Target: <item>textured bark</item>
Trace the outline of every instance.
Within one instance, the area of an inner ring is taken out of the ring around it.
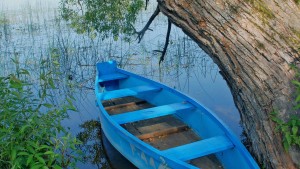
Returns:
[[[291,81],[296,73],[290,68],[290,64],[298,64],[299,60],[300,40],[300,7],[292,0],[281,1],[277,0],[248,0],[244,1],[230,0],[158,0],[160,11],[166,15],[174,24],[182,28],[184,32],[196,41],[202,49],[208,53],[219,67],[233,94],[236,104],[240,111],[246,134],[251,139],[251,144],[250,151],[261,165],[267,168],[296,168],[300,160],[293,154],[284,150],[281,137],[278,133],[274,131],[274,124],[270,118],[270,113],[275,109],[279,110],[281,118],[286,119],[292,111],[293,89]],[[299,153],[298,149],[294,153]]]

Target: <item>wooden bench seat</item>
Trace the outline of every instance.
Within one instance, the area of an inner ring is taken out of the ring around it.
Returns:
[[[161,88],[155,86],[149,85],[142,85],[144,86],[140,86],[129,88],[117,90],[104,92],[102,93],[98,93],[97,96],[99,99],[103,101],[104,100],[114,99],[117,98],[129,96],[135,96],[141,93],[150,92],[155,92],[161,90]]]
[[[176,158],[180,160],[185,161],[201,157],[223,151],[234,147],[234,146],[230,140],[225,136],[217,136],[215,137],[214,137],[202,140],[188,144],[172,148],[162,151],[163,154],[167,156]]]
[[[175,113],[179,111],[186,111],[193,108],[193,105],[192,105],[188,103],[184,102],[182,103],[177,103],[166,105],[150,108],[136,111],[124,113],[123,114],[113,115],[112,117],[117,123],[121,124],[133,122],[142,120],[149,119],[157,117],[169,115]]]

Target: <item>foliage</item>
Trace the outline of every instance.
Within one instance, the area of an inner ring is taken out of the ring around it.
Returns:
[[[65,168],[69,166],[73,166],[78,159],[79,152],[74,146],[80,143],[77,139],[72,137],[61,125],[61,121],[67,117],[67,110],[75,110],[71,98],[67,98],[67,102],[60,105],[54,105],[46,101],[50,96],[48,90],[55,90],[53,79],[50,72],[41,73],[40,78],[40,87],[36,87],[36,83],[32,83],[28,80],[33,78],[28,70],[21,68],[18,61],[14,60],[16,67],[16,73],[4,77],[0,77],[0,100],[1,104],[0,111],[0,168],[56,168],[54,169]],[[33,89],[39,88],[37,92]],[[41,66],[42,66],[46,63],[45,60]],[[36,93],[40,93],[38,97]]]
[[[278,113],[277,111],[273,111],[271,114],[271,119],[275,122],[277,126],[276,126],[275,130],[279,132],[283,135],[283,143],[285,150],[287,150],[293,145],[300,147],[300,119],[298,116],[294,115],[293,114],[287,122],[284,122],[280,117],[279,119]],[[295,85],[296,89],[296,97],[295,102],[296,104],[294,108],[295,110],[299,110],[300,108],[300,83],[298,80],[294,80],[291,82]],[[291,67],[296,73],[296,78],[299,78],[300,76],[300,72],[298,68],[294,65],[291,65]]]
[[[299,147],[300,147],[300,118],[296,116],[292,116],[287,122],[285,122],[281,119],[278,116],[278,112],[274,111],[271,114],[271,118],[277,125],[275,129],[277,131],[283,134],[283,144],[286,151],[291,147],[289,146],[295,145]]]
[[[120,34],[131,35],[135,33],[135,31],[132,25],[136,22],[138,12],[143,8],[144,4],[144,0],[115,0],[111,1],[99,0],[61,0],[61,8],[62,16],[65,20],[69,21],[71,27],[78,33],[87,33],[93,37],[100,33],[100,35],[103,39],[107,38],[112,35],[116,41]]]

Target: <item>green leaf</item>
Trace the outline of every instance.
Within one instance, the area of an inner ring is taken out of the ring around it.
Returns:
[[[293,126],[292,129],[292,133],[293,135],[297,135],[298,131],[298,126]]]
[[[33,165],[31,168],[32,169],[38,169],[42,167],[43,166],[45,165],[43,165],[38,163],[38,164]]]
[[[20,74],[23,74],[30,75],[29,71],[25,69],[20,69]]]
[[[47,149],[51,148],[47,145],[43,145],[38,148],[36,149],[39,150],[43,149]]]
[[[35,155],[35,158],[40,162],[45,165],[46,165],[46,163],[44,159],[37,155]]]
[[[44,103],[46,104],[41,104],[44,106],[48,108],[52,108],[54,106],[52,104]]]
[[[284,148],[287,152],[288,151],[290,146],[287,142],[288,141],[285,141],[283,142]]]
[[[55,66],[59,66],[60,65],[58,61],[56,61],[56,60],[52,62]]]
[[[17,150],[15,149],[13,149],[11,153],[11,158],[13,162],[16,158]]]
[[[28,149],[30,153],[35,154],[36,152],[29,144],[26,148],[27,148],[27,151]]]
[[[52,151],[47,151],[43,154],[47,155],[51,155],[55,153]]]
[[[20,129],[20,133],[24,133],[24,132],[26,129],[32,127],[29,125],[25,125],[21,127],[23,128]]]
[[[22,156],[23,155],[28,156],[30,154],[27,152],[20,152],[19,151],[18,156]]]
[[[300,87],[300,82],[296,80],[292,80],[292,83],[298,87]]]
[[[57,88],[55,87],[54,82],[52,78],[49,78],[48,81],[49,84],[52,89],[53,89]]]
[[[29,155],[28,160],[27,158],[26,166],[27,166],[31,163],[33,159],[33,155]]]
[[[291,137],[290,133],[286,133],[285,136],[285,138],[288,144],[291,145],[292,141],[292,137]]]
[[[62,167],[56,164],[52,167],[55,169],[62,169]]]

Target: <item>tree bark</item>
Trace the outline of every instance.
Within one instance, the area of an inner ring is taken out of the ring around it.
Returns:
[[[246,133],[251,142],[250,151],[263,168],[295,168],[299,167],[299,158],[295,155],[299,154],[299,150],[291,150],[287,153],[282,146],[282,138],[275,130],[275,125],[270,118],[270,113],[275,109],[279,111],[280,117],[286,120],[293,111],[293,93],[294,89],[291,82],[295,77],[295,72],[291,69],[290,64],[299,64],[300,42],[300,7],[292,0],[281,1],[277,0],[247,0],[243,1],[235,0],[158,0],[160,11],[166,15],[174,24],[181,28],[188,35],[197,42],[200,47],[211,56],[214,61],[219,67],[232,92],[237,106],[240,111],[243,124]]]

